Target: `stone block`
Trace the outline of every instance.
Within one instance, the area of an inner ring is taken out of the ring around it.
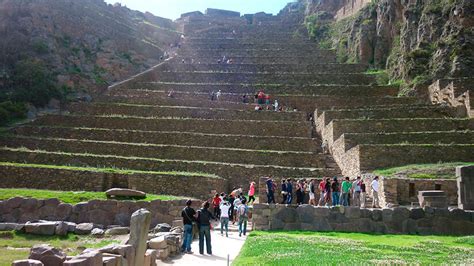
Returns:
[[[420,208],[411,208],[410,211],[410,218],[415,220],[420,219],[425,217],[425,213],[424,209]]]
[[[158,257],[160,260],[164,260],[168,259],[168,258],[170,254],[170,252],[168,248],[163,248],[165,249],[158,249],[157,252]]]
[[[452,209],[449,216],[451,219],[458,220],[463,220],[470,221],[471,217],[470,213],[463,211],[465,210],[459,209]]]
[[[28,259],[31,259],[40,261],[45,265],[52,265],[50,266],[61,265],[66,259],[66,254],[62,252],[62,251],[51,246],[42,244],[43,245],[36,245],[32,247],[30,251],[30,255]]]
[[[361,212],[359,207],[346,207],[344,212],[346,217],[350,219],[357,219],[361,217]]]
[[[63,236],[67,235],[69,231],[68,229],[69,227],[67,223],[63,222],[57,222],[56,224],[55,231],[55,235]]]
[[[168,243],[164,236],[160,236],[152,239],[148,242],[148,247],[151,249],[163,249],[168,247]]]
[[[129,234],[130,230],[128,227],[113,227],[115,228],[110,228],[105,231],[105,235],[125,235]]]
[[[315,216],[318,217],[328,217],[330,213],[330,209],[325,207],[315,207],[314,212],[315,212]]]
[[[465,210],[474,210],[474,166],[461,166],[456,168],[456,172],[458,189],[458,207]]]
[[[26,260],[17,260],[12,263],[12,266],[44,266],[44,265],[41,261],[37,260],[28,259]]]
[[[146,251],[145,256],[144,266],[156,266],[156,261],[158,257],[158,252],[156,250],[152,250],[150,249]]]
[[[74,233],[78,235],[87,235],[91,233],[94,228],[94,224],[90,223],[80,223],[82,224],[77,224],[75,229]]]
[[[55,234],[56,224],[56,222],[27,222],[25,225],[24,229],[26,233],[30,234],[51,236]]]
[[[280,208],[275,216],[275,218],[280,220],[285,223],[295,223],[297,219],[298,215],[296,209],[292,208]]]
[[[123,245],[113,244],[99,249],[99,252],[103,253],[112,254],[116,254],[121,256],[125,258],[127,262],[127,265],[133,265],[135,258],[135,250],[133,246],[131,245]]]
[[[382,210],[382,220],[384,223],[391,222],[392,222],[393,210],[394,209],[389,208],[385,208],[383,209]]]
[[[321,231],[325,232],[328,231],[332,231],[333,229],[329,222],[327,218],[322,217],[320,218],[315,218],[313,222],[313,226],[315,231]]]
[[[0,223],[0,231],[10,231],[17,230],[18,232],[17,228],[23,228],[24,226],[23,224],[13,223]]]
[[[117,257],[113,256],[103,256],[102,261],[103,266],[115,266],[119,265],[119,259]]]
[[[445,192],[443,191],[438,191],[434,190],[436,191],[419,191],[418,194],[419,203],[421,207],[430,206],[430,207],[441,208],[447,208],[448,206],[448,200]]]
[[[94,228],[91,232],[91,235],[94,237],[98,238],[102,238],[104,236],[105,232],[103,229],[98,228]]]
[[[417,234],[418,228],[416,220],[411,218],[403,221],[402,226],[402,232],[408,234]],[[420,219],[422,218],[417,218]]]
[[[296,210],[300,222],[305,223],[310,223],[313,221],[314,217],[314,207],[310,205],[300,205]]]

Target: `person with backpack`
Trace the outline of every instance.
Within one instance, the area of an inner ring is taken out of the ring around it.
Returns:
[[[268,177],[267,182],[266,180],[267,196],[268,204],[274,203],[274,204],[276,203],[275,200],[274,196],[275,186],[273,181],[271,177],[272,176]]]
[[[230,215],[229,214],[231,211],[231,206],[229,202],[224,200],[220,205],[220,214],[221,214],[220,218],[220,222],[221,226],[220,225],[221,235],[223,235],[223,231],[225,227],[226,238],[227,236],[228,238],[228,231],[229,217]]]
[[[204,204],[203,202],[202,208],[197,212],[197,219],[199,230],[199,251],[202,256],[204,253],[204,240],[206,243],[206,248],[207,254],[212,255],[211,236],[210,232],[211,226],[210,220],[217,220],[209,210],[210,204],[207,200]]]
[[[339,204],[340,188],[339,183],[337,177],[334,177],[331,185],[332,195],[332,206],[340,205]]]
[[[183,219],[184,230],[183,241],[182,248],[181,246],[181,251],[188,254],[192,254],[191,248],[191,244],[193,239],[193,225],[196,221],[196,212],[191,206],[193,201],[189,200],[186,203],[186,207],[182,210],[181,215]]]
[[[239,237],[240,237],[243,235],[241,234],[246,235],[248,218],[248,207],[246,204],[246,199],[244,198],[241,203],[239,207],[238,206],[238,211],[237,211],[239,219],[238,226],[239,224]]]

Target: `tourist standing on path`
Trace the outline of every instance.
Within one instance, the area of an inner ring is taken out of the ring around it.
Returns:
[[[331,188],[332,184],[331,183],[330,178],[326,178],[325,184],[325,188],[324,192],[325,196],[324,202],[325,200],[325,206],[330,206],[331,202]]]
[[[215,194],[215,196],[212,201],[213,207],[213,213],[216,218],[219,218],[220,216],[220,205],[222,200],[221,199],[219,194]]]
[[[268,204],[274,203],[275,205],[276,201],[275,203],[274,193],[275,189],[273,181],[271,177],[268,177],[267,182],[266,180],[267,197]]]
[[[366,208],[366,186],[363,179],[361,179],[360,183],[361,191],[361,195],[360,200],[361,200],[360,204],[361,208]]]
[[[287,182],[284,178],[282,181],[281,188],[282,200],[281,204],[286,204],[287,202],[287,193],[288,195],[287,188]]]
[[[324,206],[325,196],[325,188],[326,184],[324,176],[322,180],[319,184],[320,197],[318,204],[320,206]]]
[[[239,221],[238,223],[239,227],[239,237],[240,237],[243,235],[241,234],[246,235],[248,218],[248,206],[246,205],[246,201],[247,200],[243,199],[238,209],[238,213]]]
[[[292,202],[292,198],[293,186],[291,178],[287,179],[286,187],[287,189],[287,204],[291,204]]]
[[[360,208],[360,199],[361,189],[360,184],[361,178],[359,175],[353,183],[352,183],[353,201],[353,206],[359,206]]]
[[[331,185],[332,195],[332,206],[334,206],[339,205],[340,201],[339,197],[340,195],[340,185],[337,178],[338,177],[334,177]]]
[[[242,203],[242,198],[243,198],[242,194],[235,198],[233,206],[233,210],[232,210],[234,214],[233,217],[232,224],[235,224],[235,222],[238,222],[238,209]]]
[[[311,179],[309,185],[309,204],[315,206],[317,205],[315,199],[315,189],[316,185],[315,184],[315,180],[313,179]]]
[[[229,214],[231,210],[231,206],[229,202],[225,201],[223,201],[220,205],[220,211],[221,215],[220,217],[220,221],[221,227],[220,225],[221,235],[223,235],[223,229],[225,229],[226,237],[228,237],[228,232],[229,216],[230,216]]]
[[[297,205],[299,205],[303,204],[304,196],[304,185],[302,180],[299,180],[296,185],[296,191]]]
[[[373,181],[372,180],[371,186],[373,197],[373,208],[380,208],[379,199],[378,192],[379,194],[379,177],[377,176],[376,175]]]
[[[252,202],[255,202],[255,196],[254,198],[255,192],[255,187],[256,183],[255,182],[251,182],[250,185],[248,194],[248,198],[249,200],[248,202],[249,206]]]
[[[183,243],[180,251],[190,254],[192,254],[191,248],[191,244],[193,239],[193,225],[196,221],[196,212],[191,206],[192,202],[193,201],[189,200],[186,203],[186,207],[182,210],[181,215],[183,219],[184,229]]]
[[[210,226],[211,228],[210,222],[211,220],[216,219],[208,209],[209,209],[210,205],[210,203],[206,201],[203,205],[201,209],[197,211],[197,219],[199,227],[199,251],[202,256],[204,253],[204,239],[206,243],[206,248],[207,254],[212,255],[212,248],[211,241]]]
[[[233,221],[234,217],[234,211],[233,213],[234,206],[234,202],[235,198],[231,193],[228,197],[228,202],[230,203],[229,220],[232,221]]]
[[[349,182],[349,177],[345,177],[345,179],[342,183],[342,188],[341,197],[340,202],[341,200],[341,205],[345,206],[349,206],[349,194],[352,187],[352,185],[350,181]]]

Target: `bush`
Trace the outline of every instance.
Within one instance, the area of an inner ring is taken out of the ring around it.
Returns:
[[[13,121],[26,118],[26,114],[27,110],[24,103],[16,103],[9,101],[5,101],[7,102],[1,102],[0,105],[0,125],[4,126]]]

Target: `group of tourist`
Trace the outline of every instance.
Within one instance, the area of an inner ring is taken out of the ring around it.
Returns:
[[[271,98],[269,94],[266,94],[262,91],[258,91],[254,96],[254,103],[256,103],[255,108],[256,111],[261,111],[265,109],[268,110],[272,110],[277,112],[290,111],[297,111],[297,109],[296,108],[292,108],[286,107],[280,104],[276,99],[272,102]],[[244,95],[242,99],[243,104],[244,103],[249,103],[249,101],[247,95]]]
[[[349,177],[345,177],[341,183],[337,177],[332,178],[326,177],[319,182],[315,179],[306,179],[294,180],[290,178],[281,180],[281,191],[282,199],[281,204],[293,204],[294,193],[296,197],[296,205],[307,204],[318,206],[355,206],[365,208],[368,189],[363,179],[359,176],[351,181]],[[379,178],[377,175],[370,183],[370,188],[372,192],[372,196],[373,200],[372,205],[373,208],[380,208],[379,199]],[[266,181],[267,203],[276,203],[275,198],[275,193],[277,186],[276,182],[270,176]],[[319,199],[316,201],[316,194],[319,194]]]
[[[185,207],[182,211],[181,215],[183,219],[184,229],[184,235],[182,247],[182,252],[192,254],[191,245],[193,238],[193,227],[197,226],[199,234],[199,250],[200,254],[204,254],[204,243],[206,243],[206,253],[212,255],[212,250],[210,230],[212,229],[212,225],[211,221],[220,221],[220,234],[228,236],[229,221],[233,224],[238,223],[239,238],[247,233],[247,225],[249,214],[248,205],[255,201],[255,182],[251,182],[248,194],[248,200],[243,194],[242,188],[234,188],[231,193],[227,195],[225,193],[217,194],[209,201],[205,201],[197,212],[191,207],[192,201],[188,200]],[[212,203],[212,211],[210,209]]]
[[[233,64],[234,62],[232,58],[228,58],[225,56],[224,55],[222,59],[218,59],[217,63],[219,64],[223,63],[221,64]]]

